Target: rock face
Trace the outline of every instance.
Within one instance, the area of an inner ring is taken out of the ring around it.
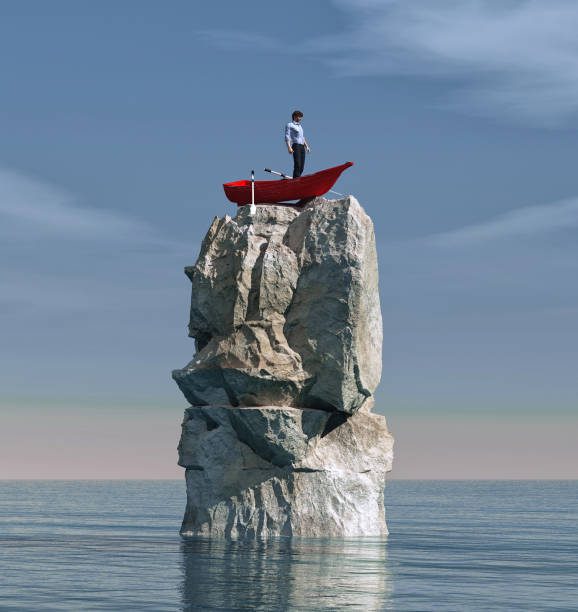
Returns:
[[[260,204],[252,217],[248,207],[241,207],[236,217],[215,218],[203,242],[196,265],[184,269],[192,284],[189,335],[195,338],[196,352],[190,364],[172,374],[191,406],[185,413],[179,450],[179,464],[186,468],[187,504],[182,534],[227,537],[250,537],[274,535],[313,536],[379,535],[387,533],[383,500],[386,472],[391,469],[393,441],[382,416],[369,413],[381,374],[382,325],[378,289],[377,260],[373,224],[354,197],[337,200],[316,199],[303,208]]]
[[[174,371],[173,377],[192,405],[230,404],[234,406],[275,405],[335,410],[353,415],[372,395],[381,377],[382,326],[379,300],[377,262],[373,224],[354,197],[339,200],[316,199],[303,210],[279,206],[258,206],[256,215],[250,216],[248,207],[241,207],[236,218],[215,218],[204,241],[196,265],[185,269],[192,283],[192,294],[189,332],[196,340],[197,354],[184,369]]]
[[[362,411],[351,417],[310,409],[267,407],[256,408],[200,406],[186,410],[179,452],[179,464],[186,468],[186,481],[189,498],[182,528],[182,534],[224,537],[266,537],[272,535],[316,537],[336,537],[387,534],[383,498],[386,472],[391,469],[393,441],[387,429],[384,417]]]

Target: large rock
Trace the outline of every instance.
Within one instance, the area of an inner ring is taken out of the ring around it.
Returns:
[[[315,537],[382,535],[387,533],[383,500],[386,472],[391,469],[393,440],[387,428],[384,417],[363,410],[353,416],[310,409],[269,407],[251,408],[224,406],[199,406],[186,409],[179,449],[179,464],[186,468],[187,504],[181,534],[223,537],[292,536]]]
[[[179,464],[186,468],[187,506],[181,532],[185,535],[228,537],[296,536],[313,537],[380,535],[387,533],[383,498],[386,473],[391,469],[393,440],[382,416],[372,414],[373,394],[381,375],[382,327],[378,291],[377,259],[372,222],[354,197],[337,200],[316,199],[304,208],[264,205],[252,216],[248,207],[241,208],[235,218],[215,218],[205,238],[196,265],[185,269],[192,285],[189,333],[195,338],[196,354],[187,366],[172,375],[192,406],[186,410],[179,447]]]
[[[303,208],[270,205],[258,206],[256,214],[251,217],[248,207],[241,207],[236,217],[215,218],[203,242],[198,262],[185,270],[192,283],[192,293],[189,332],[195,339],[197,352],[185,368],[173,372],[174,379],[192,405],[272,406],[314,408],[353,414],[371,398],[381,376],[382,326],[379,301],[377,262],[373,224],[356,199],[351,196],[340,200],[316,199]]]

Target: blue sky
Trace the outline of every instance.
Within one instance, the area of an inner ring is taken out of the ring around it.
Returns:
[[[290,171],[291,159],[283,145],[283,126],[294,108],[303,109],[305,134],[312,149],[305,170],[313,171],[350,160],[356,165],[341,177],[337,190],[355,195],[374,220],[378,244],[384,329],[384,371],[376,409],[387,416],[398,445],[394,477],[578,477],[576,364],[578,360],[578,174],[575,169],[578,140],[578,5],[568,0],[505,0],[345,0],[281,5],[265,2],[62,1],[0,1],[0,62],[3,94],[0,100],[0,477],[180,477],[175,450],[184,402],[169,373],[189,361],[194,345],[186,336],[189,284],[181,268],[194,262],[202,238],[214,215],[235,214],[220,185],[266,167]]]

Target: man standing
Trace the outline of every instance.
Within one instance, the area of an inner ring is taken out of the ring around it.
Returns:
[[[293,179],[302,175],[304,169],[305,157],[305,151],[311,152],[309,147],[303,135],[303,129],[300,123],[304,113],[296,109],[292,114],[292,121],[286,125],[285,134],[285,139],[289,154],[293,154],[294,162]]]

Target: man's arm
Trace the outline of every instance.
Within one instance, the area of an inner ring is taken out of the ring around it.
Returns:
[[[291,145],[290,138],[290,126],[291,125],[287,124],[285,130],[285,139],[287,147],[289,154],[292,154],[293,152]]]
[[[307,151],[309,154],[311,151],[311,150],[308,144],[307,143],[307,142],[304,138],[304,144]]]

